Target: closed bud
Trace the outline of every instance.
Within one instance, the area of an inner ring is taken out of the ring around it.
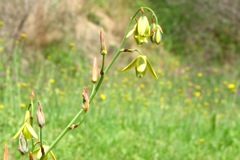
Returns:
[[[98,82],[97,81],[98,76],[97,67],[97,58],[95,57],[94,56],[92,70],[92,74],[91,81],[94,83]]]
[[[84,87],[82,95],[83,99],[83,105],[82,103],[83,107],[82,105],[84,111],[87,112],[89,107],[89,100],[87,92],[87,88],[85,87]]]
[[[100,52],[102,55],[106,55],[107,53],[107,51],[105,41],[104,32],[103,28],[101,28],[100,33],[100,40],[101,48]]]
[[[28,143],[24,136],[22,132],[21,131],[19,138],[19,142],[18,149],[22,155],[25,155],[28,151]]]
[[[30,97],[30,99],[34,99],[35,96],[34,91],[32,91]]]
[[[2,160],[8,160],[8,152],[7,145],[5,145],[3,155]]]
[[[37,119],[39,127],[43,127],[45,124],[45,117],[43,112],[42,109],[40,102],[38,102],[37,116]]]

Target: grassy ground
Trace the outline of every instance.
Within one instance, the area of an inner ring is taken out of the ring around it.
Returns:
[[[148,53],[160,79],[155,80],[148,75],[142,79],[136,79],[133,71],[121,73],[118,69],[124,67],[122,60],[128,61],[127,58],[121,58],[106,77],[102,87],[91,105],[84,124],[68,134],[53,151],[58,159],[124,159],[128,160],[159,159],[213,159],[240,159],[239,150],[240,146],[239,133],[239,108],[240,104],[238,71],[233,69],[229,70],[221,66],[208,67],[204,66],[198,67],[191,61],[181,61],[177,58],[165,53],[161,53],[155,48]],[[34,101],[35,107],[38,100],[42,103],[47,122],[44,128],[44,139],[50,144],[54,139],[68,123],[81,106],[82,100],[81,94],[84,86],[91,90],[90,76],[91,60],[84,57],[87,53],[69,48],[64,50],[55,47],[44,51],[45,60],[31,62],[28,66],[24,66],[22,60],[23,53],[20,46],[15,51],[12,61],[8,64],[2,58],[0,66],[1,75],[0,82],[1,86],[0,105],[0,143],[2,147],[7,142],[9,149],[10,159],[19,159],[20,155],[17,150],[17,140],[11,139],[22,124],[24,113],[30,101],[29,96],[33,89],[36,96]],[[35,120],[34,127],[38,128]]]

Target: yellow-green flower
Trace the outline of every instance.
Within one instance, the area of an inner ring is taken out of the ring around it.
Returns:
[[[148,70],[152,76],[156,79],[158,79],[158,78],[149,61],[146,56],[142,55],[139,55],[138,57],[133,60],[130,64],[123,69],[122,70],[122,71],[126,71],[131,69],[131,68],[135,67],[136,76],[139,78],[145,77],[144,76],[146,72],[146,70]]]
[[[32,153],[34,154],[32,155],[36,156],[37,160],[40,160],[42,156],[42,152],[40,147]],[[48,154],[45,155],[43,159],[44,160],[48,160],[49,156],[50,156],[52,160],[56,160],[56,158],[52,151],[49,151]],[[50,146],[44,145],[42,146],[44,151],[46,151],[49,147]]]
[[[136,42],[138,45],[142,45],[144,43],[148,43],[148,42],[147,38],[148,39],[150,35],[150,28],[148,20],[146,16],[141,16],[138,21],[137,24],[135,24],[132,30],[130,30],[126,37],[127,38],[131,36],[133,34],[134,34],[134,38]]]
[[[38,139],[38,137],[36,133],[30,124],[30,116],[31,118],[30,113],[27,109],[25,116],[24,123],[18,131],[13,138],[15,139],[15,138],[19,136],[21,132],[23,133],[24,137],[28,140],[32,138],[33,137],[37,139]]]

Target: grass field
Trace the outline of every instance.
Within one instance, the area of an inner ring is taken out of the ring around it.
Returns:
[[[197,66],[191,61],[183,61],[178,58],[165,53],[159,53],[158,49],[154,48],[150,52],[154,67],[160,79],[155,80],[148,75],[142,79],[135,78],[134,72],[118,72],[128,60],[122,55],[106,77],[102,87],[91,105],[84,123],[76,129],[67,134],[53,150],[57,158],[61,160],[74,159],[117,159],[132,160],[185,159],[200,160],[204,159],[219,160],[240,159],[240,150],[239,127],[240,123],[239,108],[240,103],[238,70],[232,68],[220,66]],[[12,138],[22,124],[25,111],[30,101],[29,96],[33,89],[35,93],[34,105],[35,109],[39,100],[42,104],[46,119],[43,138],[50,144],[54,139],[69,122],[82,105],[82,90],[85,85],[91,91],[90,73],[92,60],[84,57],[85,52],[72,49],[59,50],[57,47],[44,51],[45,60],[40,61],[34,60],[28,66],[24,66],[22,60],[23,53],[19,44],[16,48],[11,63],[7,64],[5,60],[1,59],[0,69],[1,73],[0,82],[1,86],[0,103],[0,143],[2,147],[7,143],[9,148],[10,159],[20,159],[20,155],[17,149],[18,142]],[[37,124],[35,120],[33,125],[37,130]]]

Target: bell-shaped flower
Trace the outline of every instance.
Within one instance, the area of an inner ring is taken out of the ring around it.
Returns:
[[[142,45],[144,43],[148,43],[148,39],[150,35],[150,28],[148,20],[146,16],[141,16],[137,22],[137,24],[135,24],[132,30],[130,30],[126,36],[126,38],[130,37],[133,33],[134,35],[134,39],[138,45]]]
[[[27,109],[25,116],[24,123],[18,131],[13,138],[15,139],[15,138],[19,136],[21,132],[23,133],[24,137],[28,140],[33,138],[33,137],[37,139],[38,139],[38,137],[36,133],[30,124],[30,116],[31,118],[30,113]]]
[[[43,145],[41,150],[41,148],[40,146],[37,150],[36,149],[33,153],[34,158],[36,155],[36,159],[39,160],[41,159],[41,160],[47,160],[49,159],[50,156],[52,160],[56,160],[56,158],[52,151],[51,150],[45,155],[44,155],[43,159],[40,158],[42,158],[43,154],[42,156],[42,151],[44,152],[50,147],[46,145],[44,145]]]
[[[122,71],[126,71],[131,69],[131,68],[135,67],[136,76],[139,78],[145,77],[144,76],[147,70],[149,71],[152,76],[156,79],[158,79],[158,78],[155,72],[152,67],[152,66],[146,56],[142,55],[140,55],[136,58],[128,65],[123,69],[122,70]]]
[[[148,20],[146,16],[142,15],[139,19],[137,23],[137,31],[140,36],[144,37],[148,37],[150,34],[150,28]]]

